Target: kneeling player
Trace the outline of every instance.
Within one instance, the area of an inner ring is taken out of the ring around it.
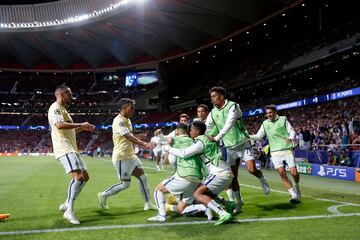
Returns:
[[[206,178],[195,192],[194,196],[197,202],[204,204],[218,214],[220,218],[216,224],[220,224],[225,223],[231,220],[231,215],[221,208],[209,195],[217,195],[221,192],[228,186],[229,186],[233,179],[233,175],[230,166],[223,160],[222,155],[216,143],[212,142],[205,136],[206,126],[203,122],[198,121],[194,121],[191,127],[190,135],[195,141],[195,143],[183,149],[179,149],[174,147],[166,147],[168,152],[180,158],[186,158],[200,155],[200,156],[210,175]],[[233,203],[228,206],[230,208],[236,208]],[[232,212],[233,209],[228,210]]]

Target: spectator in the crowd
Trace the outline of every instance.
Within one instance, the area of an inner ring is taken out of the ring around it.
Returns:
[[[329,150],[328,153],[328,158],[327,165],[336,166],[337,164],[337,159],[338,159],[337,157],[332,150]]]
[[[342,149],[340,152],[339,160],[340,164],[338,165],[343,166],[350,166],[351,163],[350,160],[348,153],[346,149]]]
[[[304,143],[304,149],[306,150],[310,150],[311,146],[311,136],[310,131],[306,128],[308,127],[304,126],[303,127],[301,132]]]

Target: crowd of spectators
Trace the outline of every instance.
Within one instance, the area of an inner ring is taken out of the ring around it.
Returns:
[[[194,96],[201,97],[206,95],[208,89],[215,85],[222,86],[227,89],[232,89],[236,96],[237,89],[249,86],[253,86],[255,82],[263,82],[275,76],[284,72],[284,67],[292,61],[300,57],[305,57],[321,48],[328,47],[327,52],[318,58],[330,57],[335,52],[329,46],[335,45],[339,42],[353,37],[357,38],[359,44],[360,29],[357,22],[351,21],[342,24],[326,32],[318,32],[302,36],[297,36],[292,39],[287,35],[285,40],[276,42],[271,46],[267,46],[265,51],[257,54],[253,54],[248,57],[241,59],[241,58],[229,61],[226,59],[211,69],[206,69],[195,82],[192,87],[177,99],[173,99],[175,105],[179,101],[185,101],[192,100]],[[320,88],[326,90],[326,84],[323,84],[325,88]],[[301,65],[295,66],[300,68]],[[344,60],[347,57],[343,56]],[[313,92],[308,93],[313,94]]]

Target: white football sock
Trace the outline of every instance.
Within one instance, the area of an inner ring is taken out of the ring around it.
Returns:
[[[147,176],[146,174],[142,174],[139,178],[138,176],[139,183],[139,187],[145,203],[150,202],[150,192],[147,181]]]
[[[182,212],[183,215],[190,215],[195,214],[199,212],[205,212],[206,210],[206,206],[202,204],[192,204],[194,205],[187,206]]]
[[[70,182],[68,189],[67,207],[67,211],[73,212],[73,210],[74,202],[78,194],[81,182],[82,181],[75,180],[77,179],[72,179]]]
[[[75,198],[77,198],[78,194],[79,195],[83,188],[86,184],[88,182],[84,181],[81,181],[80,184],[78,191],[77,190]]]
[[[164,196],[162,192],[160,191],[155,190],[154,195],[155,202],[159,212],[159,215],[164,216],[166,216],[165,205]]]
[[[234,201],[234,193],[232,189],[228,189],[227,188],[226,193],[228,197],[229,201]]]
[[[207,207],[214,211],[216,213],[220,216],[221,216],[227,213],[224,209],[221,208],[219,204],[218,204],[213,200],[211,200],[207,205]]]
[[[120,182],[122,183],[116,184],[105,190],[102,194],[102,196],[108,197],[116,194],[126,189],[130,186],[131,182],[129,181],[124,181]]]
[[[291,189],[288,189],[288,192],[291,194],[292,198],[297,198],[298,196],[296,192],[295,192],[293,188],[289,188]]]

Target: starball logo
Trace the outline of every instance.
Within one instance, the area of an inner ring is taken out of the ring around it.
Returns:
[[[317,173],[318,175],[323,177],[326,176],[331,176],[336,177],[345,178],[347,177],[346,170],[347,169],[344,169],[328,167],[320,165],[320,168],[318,172]]]

